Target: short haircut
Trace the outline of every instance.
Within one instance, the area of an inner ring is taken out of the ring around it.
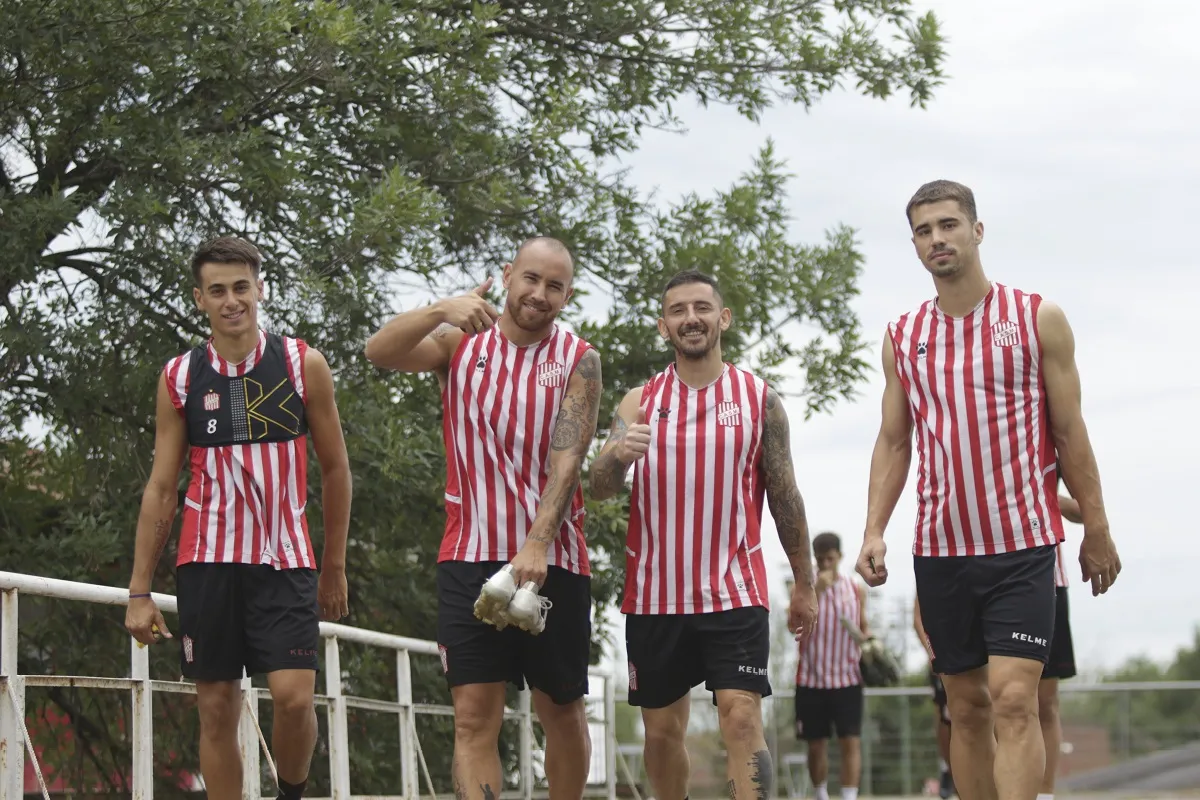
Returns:
[[[969,223],[974,224],[977,220],[977,212],[975,200],[972,190],[963,184],[947,180],[936,180],[922,185],[909,201],[906,207],[906,214],[910,227],[912,223],[912,210],[918,206],[947,201],[955,201],[967,217]]]
[[[841,552],[840,536],[832,532],[825,532],[820,534],[813,539],[812,545],[814,553],[818,557],[826,553],[833,551]]]
[[[712,288],[713,292],[717,299],[718,303],[723,303],[721,291],[715,278],[711,276],[696,270],[684,270],[670,278],[663,289],[662,300],[664,304],[667,293],[671,290],[680,286],[695,283],[705,284]]]
[[[262,261],[262,257],[258,250],[246,240],[231,236],[222,236],[203,242],[196,250],[191,261],[193,276],[196,284],[200,286],[200,275],[203,265],[208,263],[229,264],[243,264],[250,267],[255,276],[259,275]]]

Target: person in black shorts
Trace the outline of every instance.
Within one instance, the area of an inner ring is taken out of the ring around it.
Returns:
[[[915,442],[918,453],[916,533],[912,553],[915,582],[936,670],[944,681],[954,728],[950,749],[957,791],[969,800],[1028,800],[1036,795],[1044,774],[1045,750],[1038,719],[1038,687],[1054,633],[1056,548],[1063,535],[1054,482],[1060,471],[1079,501],[1085,522],[1079,560],[1095,595],[1110,591],[1122,568],[1106,516],[1096,461],[1082,412],[1074,334],[1063,309],[1040,295],[990,280],[979,256],[985,232],[971,188],[945,179],[921,185],[906,205],[912,244],[936,291],[933,297],[891,321],[880,349],[885,380],[881,422],[870,469],[867,518],[857,569],[871,587],[887,581],[885,529],[908,477]]]
[[[169,537],[177,507],[178,475],[190,450],[190,480],[184,504],[177,560],[178,636],[182,676],[195,681],[200,722],[200,767],[208,797],[229,800],[242,797],[243,772],[238,739],[243,675],[265,674],[274,706],[271,750],[277,767],[280,798],[301,798],[318,734],[314,698],[322,617],[334,621],[348,614],[345,562],[351,500],[351,476],[329,366],[321,354],[300,340],[259,330],[257,312],[264,285],[259,277],[261,256],[251,243],[229,236],[203,243],[192,258],[195,303],[208,317],[213,334],[207,342],[167,362],[158,383],[154,461],[142,499],[125,628],[144,646],[172,636],[150,593],[153,573]],[[321,466],[325,547],[319,576],[304,512],[308,488],[305,479],[309,437]]]
[[[762,698],[772,694],[767,665],[771,642],[769,598],[760,527],[764,495],[794,576],[787,625],[802,643],[812,634],[816,601],[806,518],[791,459],[788,417],[779,396],[761,379],[721,359],[721,335],[733,321],[714,278],[689,270],[673,276],[664,287],[658,333],[674,348],[674,363],[625,395],[617,407],[609,436],[588,474],[592,498],[602,500],[624,490],[626,473],[633,468],[632,495],[626,541],[624,612],[629,676],[628,703],[642,709],[645,766],[656,800],[686,800],[691,765],[685,744],[692,688],[703,683],[713,695],[725,751],[729,796],[745,800],[773,797],[774,766],[763,729]],[[712,447],[695,446],[703,435]]]
[[[913,620],[913,628],[930,661],[929,678],[933,694],[933,702],[936,709],[935,722],[935,734],[938,746],[939,766],[939,797],[945,799],[953,796],[955,792],[950,762],[951,719],[949,714],[947,697],[944,685],[941,679],[932,669],[933,655],[922,621],[919,601],[914,597]]]
[[[591,644],[591,581],[584,534],[584,506],[578,476],[594,435],[602,386],[599,354],[587,342],[556,324],[557,316],[571,296],[574,267],[569,249],[559,240],[540,236],[524,242],[502,273],[506,294],[502,313],[487,300],[491,278],[472,291],[397,315],[367,341],[366,356],[378,368],[414,373],[435,372],[442,388],[447,468],[446,525],[437,565],[437,636],[442,666],[455,710],[453,783],[456,800],[493,800],[504,789],[499,747],[507,683],[530,687],[533,707],[546,736],[545,770],[550,793],[555,800],[582,797],[590,764],[590,741],[585,705]]]

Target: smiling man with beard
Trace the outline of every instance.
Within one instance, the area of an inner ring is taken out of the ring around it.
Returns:
[[[229,800],[242,797],[243,774],[238,739],[242,675],[266,674],[274,706],[272,753],[277,763],[281,799],[297,800],[305,788],[317,734],[314,694],[318,658],[320,617],[335,621],[348,613],[345,562],[351,498],[351,475],[328,363],[302,340],[263,331],[258,326],[258,306],[263,294],[259,251],[245,239],[222,237],[204,243],[192,257],[195,305],[207,315],[213,334],[208,341],[167,363],[158,382],[154,460],[138,523],[126,627],[142,645],[172,636],[150,594],[152,577],[171,530],[177,504],[177,480],[185,455],[190,454],[190,481],[185,499],[177,561],[178,629],[183,676],[195,681],[200,721],[200,765],[208,797]],[[307,440],[310,436],[321,468],[325,544],[319,577],[305,514],[307,491]]]
[[[713,692],[726,751],[730,798],[748,800],[772,798],[773,765],[763,734],[761,700],[772,693],[767,674],[770,640],[767,575],[759,537],[764,492],[795,578],[788,616],[789,628],[802,643],[814,629],[816,601],[805,511],[794,477],[787,415],[776,393],[761,378],[722,360],[721,335],[733,322],[714,278],[690,270],[676,275],[666,285],[658,331],[675,349],[675,363],[621,400],[607,441],[590,469],[590,488],[596,500],[612,496],[622,489],[627,471],[634,466],[633,491],[627,538],[624,611],[629,669],[629,704],[641,707],[645,731],[645,765],[658,800],[683,800],[688,796],[689,762],[684,739],[688,727],[690,690],[702,682]]]
[[[584,794],[591,746],[583,698],[587,691],[591,625],[590,574],[584,536],[584,504],[578,476],[588,447],[594,436],[602,387],[598,353],[586,342],[555,323],[571,294],[574,268],[570,252],[560,241],[541,236],[524,243],[502,274],[507,297],[501,314],[484,299],[492,278],[470,292],[397,315],[369,340],[365,354],[376,367],[413,373],[436,372],[442,389],[444,438],[447,457],[446,526],[438,561],[438,642],[455,712],[453,776],[457,800],[494,800],[503,788],[498,739],[503,718],[506,682],[532,686],[534,706],[547,737],[545,766],[551,800],[576,800]]]

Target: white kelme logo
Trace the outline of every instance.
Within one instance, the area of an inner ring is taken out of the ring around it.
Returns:
[[[758,676],[767,676],[767,668],[756,668],[751,666],[739,665],[738,668],[738,672]]]
[[[1021,633],[1013,632],[1012,637],[1013,640],[1028,642],[1043,647],[1047,645],[1047,640],[1043,638]]]

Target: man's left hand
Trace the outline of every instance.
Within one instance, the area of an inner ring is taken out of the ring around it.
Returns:
[[[348,601],[348,584],[344,568],[324,568],[319,572],[318,585],[318,602],[322,619],[326,621],[337,621],[349,614]]]
[[[798,582],[793,586],[788,613],[788,630],[793,633],[798,644],[803,645],[811,635],[815,626],[817,603],[816,590],[810,585],[805,585]]]
[[[548,564],[547,557],[548,543],[529,538],[524,544],[516,556],[512,559],[511,563],[514,582],[519,587],[529,581],[534,582],[539,588],[544,585],[547,576]]]

